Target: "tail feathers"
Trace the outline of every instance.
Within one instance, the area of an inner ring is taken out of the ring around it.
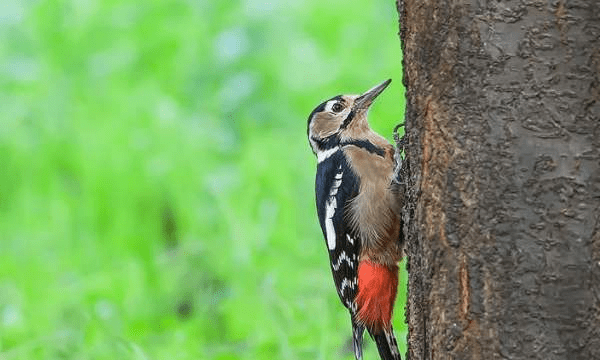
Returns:
[[[378,349],[379,354],[382,360],[401,360],[401,358],[393,331],[392,327],[388,328],[390,329],[385,329],[378,334],[372,335],[375,341]]]
[[[357,324],[353,322],[353,346],[355,357],[356,360],[362,360],[362,347],[363,335],[365,328],[364,326]]]

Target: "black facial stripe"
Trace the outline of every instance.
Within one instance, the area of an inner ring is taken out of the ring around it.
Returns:
[[[351,140],[347,140],[339,144],[343,146],[348,145],[353,145],[366,150],[370,152],[370,153],[374,153],[382,157],[384,157],[385,153],[384,149],[375,145],[369,141],[367,140],[357,140],[353,139]]]
[[[343,122],[341,126],[340,125],[340,130],[344,129],[348,126],[355,116],[356,114],[353,108],[349,113],[345,120]]]
[[[336,133],[325,138],[321,139],[314,137],[314,136],[310,138],[318,145],[320,151],[321,150],[327,150],[335,147],[339,145],[339,138]]]

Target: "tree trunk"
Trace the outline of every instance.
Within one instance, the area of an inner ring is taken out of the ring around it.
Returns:
[[[507,1],[489,0],[454,1],[446,0],[398,0],[407,103],[406,108],[407,157],[410,171],[404,217],[409,273],[409,295],[407,307],[409,359],[600,359],[600,17],[600,1],[532,0]]]

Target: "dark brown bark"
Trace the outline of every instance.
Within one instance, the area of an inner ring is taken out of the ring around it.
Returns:
[[[399,0],[406,106],[407,153],[410,173],[404,216],[409,272],[409,297],[407,306],[409,359],[600,359],[600,1],[519,0],[501,1]]]

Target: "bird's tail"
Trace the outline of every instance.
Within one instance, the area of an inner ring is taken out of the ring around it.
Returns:
[[[379,334],[372,335],[375,341],[378,349],[379,354],[382,360],[401,360],[401,358],[393,331],[393,329],[391,326],[387,329],[383,329]]]
[[[365,327],[353,321],[353,348],[356,360],[362,360],[362,347],[363,335],[365,328]]]

